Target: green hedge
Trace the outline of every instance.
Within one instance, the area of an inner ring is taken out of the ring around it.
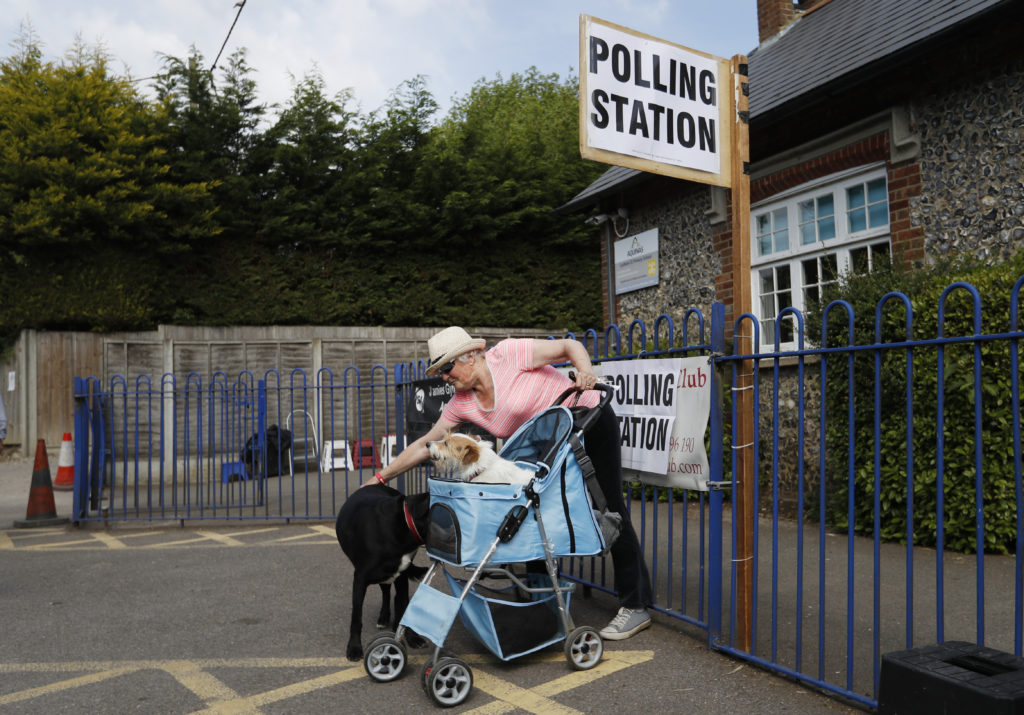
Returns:
[[[907,542],[907,506],[912,504],[913,543],[932,547],[937,544],[938,472],[938,360],[941,351],[944,370],[943,453],[944,546],[949,549],[973,553],[976,548],[976,455],[980,452],[985,552],[1002,553],[1014,551],[1017,528],[1010,356],[1015,342],[1006,339],[981,343],[981,440],[975,439],[975,342],[912,347],[913,378],[909,388],[914,411],[910,420],[906,410],[908,352],[903,349],[857,352],[854,361],[853,528],[858,535],[874,533],[876,355],[880,354],[879,391],[879,526],[882,539]],[[846,300],[853,307],[856,346],[874,344],[876,307],[885,294],[896,290],[909,298],[912,308],[914,341],[938,338],[938,316],[941,293],[959,280],[976,287],[981,299],[981,335],[1010,332],[1010,303],[1013,286],[1024,271],[1024,258],[1020,257],[998,266],[945,265],[935,269],[906,273],[888,265],[866,277],[846,278],[830,299]],[[850,492],[847,354],[829,355],[826,400],[826,515],[831,526],[843,530],[849,528],[848,503]],[[943,337],[974,335],[973,299],[968,289],[953,288],[945,301]],[[881,343],[902,342],[907,339],[903,300],[889,298],[882,308]],[[848,344],[846,310],[831,309],[826,344],[834,348]],[[808,312],[807,326],[818,326],[820,340],[822,305]],[[907,439],[911,440],[913,483],[908,494]]]

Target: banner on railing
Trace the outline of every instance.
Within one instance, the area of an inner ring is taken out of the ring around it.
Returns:
[[[710,475],[704,440],[710,413],[711,385],[710,361],[707,357],[656,359],[609,362],[602,365],[603,377],[616,387],[612,403],[619,419],[623,470],[636,473],[639,479],[647,484],[707,491]]]
[[[406,438],[409,444],[428,433],[440,416],[445,406],[455,394],[455,388],[440,377],[432,377],[412,382],[412,400],[406,405],[405,416]],[[472,424],[465,423],[458,428],[462,432],[474,434],[491,441],[498,448],[498,441],[487,431]]]

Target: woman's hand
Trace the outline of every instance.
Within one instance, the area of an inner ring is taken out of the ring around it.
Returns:
[[[598,378],[592,370],[579,370],[576,374],[575,385],[577,390],[581,391],[591,389],[593,389],[598,380]]]

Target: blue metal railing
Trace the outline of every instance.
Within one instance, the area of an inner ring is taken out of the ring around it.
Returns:
[[[688,309],[678,324],[668,314],[580,336],[595,363],[655,356],[711,355],[713,396],[708,443],[712,480],[733,489],[693,492],[630,484],[626,496],[655,584],[655,610],[703,630],[712,647],[870,707],[875,706],[882,654],[948,639],[970,640],[1021,655],[1024,626],[1024,526],[1020,412],[1019,305],[1023,277],[1009,295],[1010,321],[1006,329],[983,334],[979,291],[965,283],[952,284],[941,297],[934,336],[917,337],[911,300],[899,293],[887,294],[874,309],[874,341],[856,344],[853,306],[840,301],[824,307],[822,325],[805,329],[804,316],[789,308],[778,318],[796,323],[796,348],[749,353],[728,352],[724,306],[715,303],[708,322],[700,311]],[[380,444],[386,434],[405,444],[404,410],[413,401],[412,382],[424,376],[422,362],[360,370],[276,373],[202,376],[112,377],[107,385],[76,377],[76,476],[73,520],[333,519],[345,497],[373,473],[373,464],[334,465],[315,449],[334,441]],[[735,493],[746,476],[738,473],[736,401],[728,397],[753,365],[753,502],[758,510],[748,554],[738,542]],[[996,499],[985,457],[994,450],[1010,456],[1012,486],[997,507],[1011,513],[1016,532],[1006,556],[984,552],[993,526],[986,516]],[[948,551],[951,528],[964,532],[947,499],[971,493],[974,551],[962,555]],[[594,589],[611,592],[610,564],[603,559],[576,559],[562,564],[566,575]],[[290,471],[287,454],[268,445],[268,430],[298,412],[305,416],[289,424],[302,466]],[[985,363],[997,353],[1011,366],[1009,394],[992,395]],[[736,318],[731,334],[751,333],[753,345],[761,345],[759,320],[749,313]],[[972,335],[947,335],[948,296],[957,296],[956,311]],[[997,430],[985,422],[986,407],[1009,402],[1008,426]],[[752,585],[747,603],[737,587],[737,565],[750,560]],[[948,435],[953,411],[970,421],[968,433]],[[402,489],[423,490],[425,471],[410,472]],[[934,414],[935,443],[923,445],[921,425]],[[740,648],[740,623],[750,623],[750,649]],[[918,389],[926,374],[934,375],[934,394]],[[898,503],[891,503],[893,478],[903,485]],[[240,463],[246,468],[239,479],[222,478]],[[920,545],[927,528],[934,528],[934,542]]]

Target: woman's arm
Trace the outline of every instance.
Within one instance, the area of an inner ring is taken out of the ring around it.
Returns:
[[[533,339],[533,360],[535,368],[554,363],[569,362],[576,368],[575,386],[581,390],[592,388],[598,381],[588,354],[583,344],[576,340],[570,339],[549,340],[543,339]]]
[[[445,433],[453,429],[456,425],[440,417],[427,433],[410,444],[401,452],[386,466],[365,482],[361,486],[390,481],[430,458],[427,442],[437,441],[443,438]],[[376,476],[380,474],[380,480]]]

